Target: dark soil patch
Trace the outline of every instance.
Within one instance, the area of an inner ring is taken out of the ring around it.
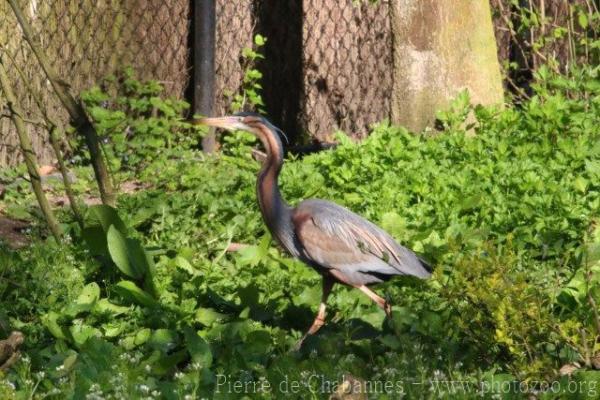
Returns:
[[[0,215],[0,241],[6,243],[10,248],[17,249],[21,248],[26,246],[29,242],[28,238],[24,235],[23,231],[29,226],[26,222],[9,218],[2,215]]]

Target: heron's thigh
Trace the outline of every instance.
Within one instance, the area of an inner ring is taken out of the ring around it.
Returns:
[[[348,268],[344,269],[340,268],[330,268],[329,273],[333,276],[340,282],[347,285],[357,288],[361,286],[366,285],[383,282],[377,277],[367,273],[361,272],[363,271],[353,270]]]

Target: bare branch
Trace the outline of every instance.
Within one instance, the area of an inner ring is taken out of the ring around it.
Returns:
[[[30,46],[35,56],[52,86],[57,96],[70,115],[73,125],[84,138],[89,151],[92,164],[100,192],[100,195],[104,204],[114,205],[116,200],[111,181],[100,148],[98,135],[94,127],[88,117],[83,107],[68,91],[68,86],[64,81],[60,79],[48,60],[40,47],[34,39],[34,35],[31,27],[25,18],[22,11],[18,5],[16,0],[8,0],[21,28],[24,38]]]

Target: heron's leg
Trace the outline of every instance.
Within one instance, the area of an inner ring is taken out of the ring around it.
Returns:
[[[333,268],[330,271],[331,274],[341,282],[350,286],[358,289],[365,293],[368,296],[379,306],[384,310],[387,316],[391,319],[392,311],[391,304],[384,299],[379,296],[365,285],[358,285],[351,282],[343,273]]]
[[[392,315],[392,311],[391,304],[371,290],[365,285],[358,286],[359,291],[360,290],[372,299],[377,305],[383,309],[388,317],[390,319]]]
[[[296,345],[296,349],[299,349],[304,341],[308,335],[313,335],[323,326],[325,322],[326,310],[326,306],[327,300],[331,292],[334,282],[332,278],[328,276],[324,276],[322,282],[323,286],[321,304],[320,302],[319,310],[316,316],[314,321],[309,329],[300,340]]]

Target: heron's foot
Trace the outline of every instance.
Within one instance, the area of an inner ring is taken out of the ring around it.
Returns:
[[[307,332],[303,336],[296,344],[293,349],[296,351],[300,350],[306,338],[310,335],[314,335],[325,323],[325,317],[324,306],[316,317],[313,323]]]
[[[292,348],[291,350],[295,352],[299,352],[302,348],[304,344],[306,339],[310,336],[313,336],[314,334],[307,332],[300,338]]]
[[[305,339],[306,339],[307,335],[305,335],[292,347],[292,351],[297,352],[299,352],[301,349]]]

